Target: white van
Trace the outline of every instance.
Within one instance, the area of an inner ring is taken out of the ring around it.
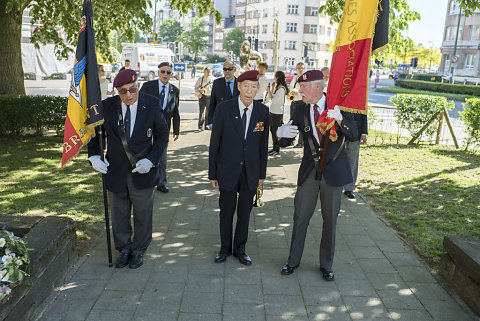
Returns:
[[[161,45],[141,43],[122,43],[122,64],[126,59],[130,60],[130,68],[136,71],[138,75],[146,80],[152,80],[157,76],[158,70],[158,64],[165,61],[173,63],[177,61],[175,54],[169,49]]]

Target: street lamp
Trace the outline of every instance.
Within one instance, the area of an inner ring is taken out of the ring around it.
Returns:
[[[458,38],[460,22],[461,18],[461,10],[462,10],[459,6],[459,13],[457,25],[456,35],[455,39],[454,48],[452,59],[456,59],[456,54]],[[456,62],[454,63],[452,63],[451,70],[450,78],[449,83],[451,84],[453,80],[454,67],[455,67]]]

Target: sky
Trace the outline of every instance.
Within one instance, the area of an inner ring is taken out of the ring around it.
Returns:
[[[411,10],[416,11],[421,14],[421,20],[410,23],[408,31],[406,35],[410,37],[414,41],[416,45],[421,44],[426,47],[432,46],[431,42],[433,43],[433,47],[440,48],[442,41],[448,0],[407,0]]]

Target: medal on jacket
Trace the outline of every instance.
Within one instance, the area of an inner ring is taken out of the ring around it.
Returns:
[[[147,132],[147,136],[148,138],[152,137],[152,129],[150,128],[148,128]]]

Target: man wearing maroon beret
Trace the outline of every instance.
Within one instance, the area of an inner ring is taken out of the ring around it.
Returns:
[[[175,142],[179,137],[180,122],[179,105],[179,89],[169,81],[172,75],[172,63],[168,62],[163,62],[158,65],[158,80],[148,81],[142,85],[141,91],[156,97],[159,99],[160,109],[162,111],[167,123],[169,132],[171,128],[173,119],[173,138]],[[159,166],[160,176],[157,185],[158,190],[164,193],[168,193],[166,168],[167,164],[167,149],[161,156]]]
[[[107,137],[107,153],[104,161],[101,160],[98,134],[88,144],[88,151],[89,159],[94,169],[104,174],[111,207],[113,235],[115,247],[121,254],[116,263],[116,268],[122,268],[128,265],[133,269],[140,267],[143,263],[143,255],[152,240],[152,217],[154,190],[159,175],[157,165],[161,155],[166,148],[168,140],[168,129],[163,115],[159,110],[159,103],[157,98],[139,92],[136,72],[130,69],[126,69],[119,72],[114,81],[113,85],[117,90],[119,95],[105,99],[102,103],[104,119],[103,129]],[[131,217],[131,208],[133,208],[133,217],[134,225],[132,234]]]
[[[237,78],[238,83],[239,97],[220,103],[215,112],[209,150],[209,179],[213,188],[219,188],[220,192],[219,204],[220,208],[220,231],[221,247],[215,258],[215,263],[223,263],[231,253],[238,258],[241,264],[250,265],[252,262],[245,249],[248,236],[248,230],[250,215],[253,204],[253,198],[257,189],[262,186],[266,175],[268,148],[269,108],[254,99],[259,89],[258,78],[258,70],[246,71]],[[236,210],[237,218],[234,240],[232,244],[233,218]]]
[[[294,223],[288,260],[281,270],[282,275],[290,275],[299,265],[303,252],[308,225],[311,218],[314,213],[318,198],[320,197],[323,222],[322,235],[320,247],[320,271],[324,280],[331,281],[335,278],[332,271],[335,243],[336,223],[341,203],[342,186],[352,181],[352,175],[344,144],[345,140],[354,141],[358,139],[357,135],[356,123],[351,113],[340,111],[338,106],[328,110],[327,116],[334,119],[338,137],[336,141],[329,141],[325,155],[322,154],[325,137],[316,126],[321,113],[326,109],[326,97],[323,92],[325,85],[322,72],[318,70],[309,70],[297,78],[300,88],[299,92],[305,104],[297,106],[291,121],[278,129],[279,145],[283,147],[289,146],[301,130],[303,134],[303,156],[298,175],[297,189],[294,202]],[[322,156],[325,157],[323,170],[319,167]]]

